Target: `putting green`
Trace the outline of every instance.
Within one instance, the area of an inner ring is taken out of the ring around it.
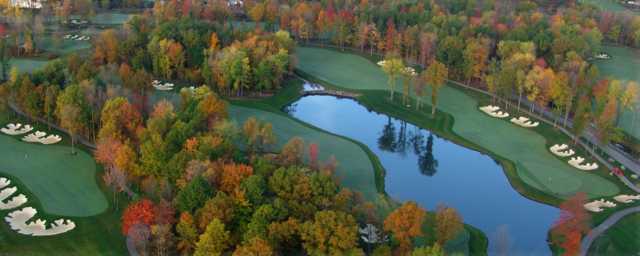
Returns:
[[[367,200],[373,200],[377,198],[377,193],[373,167],[369,158],[365,151],[356,144],[345,139],[308,127],[285,116],[265,111],[239,106],[231,105],[229,109],[229,114],[232,119],[241,125],[244,121],[250,117],[254,117],[259,120],[270,122],[273,126],[273,131],[277,138],[276,146],[280,149],[291,137],[298,136],[305,140],[305,144],[316,143],[319,149],[319,160],[324,161],[334,154],[338,163],[338,167],[336,173],[340,180],[341,184],[353,190],[361,192]]]
[[[5,173],[17,178],[25,187],[35,195],[42,206],[42,210],[49,214],[71,217],[81,217],[97,215],[105,210],[108,204],[104,195],[96,183],[96,164],[90,154],[81,150],[75,155],[70,155],[70,146],[58,145],[39,145],[22,142],[18,136],[12,137],[2,134],[0,140],[0,176]]]
[[[607,60],[597,60],[595,63],[599,70],[601,75],[609,77],[613,79],[617,79],[625,81],[632,80],[640,83],[640,73],[637,72],[640,70],[640,51],[626,47],[604,46],[603,50],[611,55],[613,59]],[[634,122],[633,111],[627,110],[623,112],[617,125],[633,136],[640,139],[640,116],[638,116],[635,125],[632,123]],[[639,101],[637,109],[640,109],[640,103]]]
[[[579,191],[585,192],[592,198],[614,195],[619,191],[618,187],[613,183],[595,174],[578,171],[555,157],[547,150],[545,138],[534,131],[521,128],[504,121],[489,117],[478,110],[478,101],[462,91],[452,86],[446,86],[440,91],[439,103],[439,109],[450,114],[456,119],[452,130],[460,136],[486,149],[515,163],[518,176],[526,183],[540,190],[557,197],[568,197]],[[297,56],[299,61],[298,68],[311,75],[336,85],[351,89],[370,90],[387,90],[386,77],[378,66],[370,61],[360,56],[324,49],[316,48],[298,47]]]

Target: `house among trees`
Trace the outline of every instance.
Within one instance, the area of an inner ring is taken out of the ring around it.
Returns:
[[[15,7],[27,9],[41,9],[42,7],[42,1],[40,0],[10,0],[9,2],[12,7]]]

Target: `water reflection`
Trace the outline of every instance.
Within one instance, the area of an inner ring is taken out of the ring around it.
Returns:
[[[407,149],[411,146],[414,155],[418,156],[417,161],[417,165],[421,173],[427,176],[433,176],[437,171],[438,162],[434,157],[433,152],[434,138],[433,134],[429,132],[426,143],[424,139],[424,131],[414,126],[413,132],[407,132],[407,123],[403,121],[399,121],[399,129],[396,134],[395,122],[394,124],[388,116],[387,122],[384,126],[377,141],[378,141],[378,148],[381,150],[393,153],[397,153],[403,156],[407,156]]]
[[[433,152],[433,135],[429,134],[427,141],[426,148],[421,155],[420,153],[419,158],[418,165],[420,169],[421,173],[427,176],[433,176],[437,172],[438,162],[434,157]]]
[[[512,188],[505,176],[502,169],[492,158],[472,150],[460,146],[413,125],[369,110],[351,99],[340,99],[330,96],[308,96],[301,99],[289,107],[290,115],[305,122],[330,132],[351,138],[364,144],[376,154],[387,171],[385,178],[385,190],[393,198],[401,201],[412,200],[429,210],[433,210],[440,203],[457,208],[467,223],[471,224],[485,232],[490,241],[489,253],[493,255],[505,253],[509,255],[549,255],[550,251],[546,242],[547,233],[559,211],[555,208],[526,199]]]

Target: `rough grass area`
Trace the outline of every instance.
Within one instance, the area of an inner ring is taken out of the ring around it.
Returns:
[[[636,255],[640,254],[640,230],[640,213],[636,213],[628,216],[622,219],[599,237],[595,241],[592,245],[589,251],[589,255]]]
[[[41,202],[42,209],[49,213],[64,216],[83,217],[96,215],[105,211],[108,205],[106,198],[98,186],[96,178],[97,166],[90,153],[83,150],[77,150],[77,155],[72,155],[68,137],[64,136],[62,145],[45,145],[28,143],[21,141],[22,136],[11,136],[0,134],[0,175],[7,174],[18,179],[11,182],[22,182],[33,195],[29,200],[36,198]],[[36,130],[44,131],[48,133],[61,135],[63,134],[54,130],[49,131],[46,127],[36,126]],[[16,118],[2,118],[14,122],[34,125],[34,123]],[[9,121],[0,123],[4,127]]]
[[[548,151],[546,138],[535,131],[524,129],[504,121],[489,117],[478,110],[479,103],[477,99],[453,86],[446,86],[441,89],[438,109],[451,115],[454,120],[452,131],[464,139],[496,155],[509,160],[515,164],[517,176],[528,185],[555,197],[566,198],[578,191],[586,192],[591,198],[615,195],[619,192],[618,185],[596,174],[578,171],[555,157]],[[316,48],[298,47],[297,52],[299,63],[299,69],[312,76],[340,87],[355,90],[387,90],[386,77],[380,69],[375,64],[361,56]],[[426,116],[429,110],[427,106],[418,116]],[[375,101],[379,103],[383,98],[377,97]],[[427,95],[426,103],[431,96]],[[398,91],[402,83],[398,83]],[[396,97],[402,97],[397,92]]]

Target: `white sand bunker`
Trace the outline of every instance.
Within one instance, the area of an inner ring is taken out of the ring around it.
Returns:
[[[35,236],[49,236],[61,234],[69,231],[75,228],[76,226],[74,222],[70,220],[61,219],[55,220],[47,229],[46,221],[41,219],[29,222],[27,222],[37,214],[37,210],[32,207],[28,207],[9,213],[5,219],[12,229],[21,234]]]
[[[569,164],[578,169],[588,171],[594,170],[598,168],[599,167],[597,163],[581,164],[583,163],[585,159],[582,157],[572,157],[568,162]]]
[[[65,39],[66,39],[78,41],[87,41],[91,39],[91,37],[89,36],[83,36],[75,34],[68,34],[63,37]]]
[[[522,127],[529,128],[537,127],[539,124],[539,122],[534,122],[529,119],[529,118],[522,116],[521,116],[517,118],[512,118],[510,121],[513,123]]]
[[[488,105],[489,106],[480,107],[479,109],[488,115],[497,118],[505,118],[509,116],[509,114],[505,112],[501,111],[499,111],[500,108],[496,106]]]
[[[549,148],[552,153],[560,157],[568,157],[574,155],[575,153],[576,152],[571,149],[568,148],[570,147],[566,144],[558,145],[560,144],[556,144]]]
[[[47,145],[59,143],[63,139],[58,135],[50,135],[46,137],[45,138],[46,134],[45,132],[37,131],[37,132],[30,134],[26,136],[22,139],[23,141],[33,143],[39,143]]]
[[[11,123],[6,126],[8,127],[1,128],[0,131],[8,135],[21,135],[29,132],[33,130],[34,129],[32,126],[28,125],[23,125],[19,123],[17,124],[16,124]]]
[[[9,185],[10,184],[10,180],[6,178],[2,177],[0,177],[0,189],[1,189]]]
[[[634,195],[636,196],[630,195],[619,195],[613,198],[618,202],[623,203],[632,203],[637,200],[640,200],[640,195]]]
[[[165,91],[169,91],[174,89],[174,84],[172,83],[163,83],[157,80],[155,80],[152,82],[152,86],[158,90]]]
[[[589,203],[586,203],[584,206],[585,209],[592,212],[600,212],[604,210],[602,208],[606,207],[607,208],[612,208],[618,206],[614,203],[609,201],[605,201],[604,199],[600,199]]]
[[[4,188],[4,189],[0,191],[0,210],[7,210],[16,208],[28,202],[26,195],[21,194],[13,197],[9,200],[5,202],[2,202],[7,199],[17,191],[17,187],[10,187],[8,188]]]

